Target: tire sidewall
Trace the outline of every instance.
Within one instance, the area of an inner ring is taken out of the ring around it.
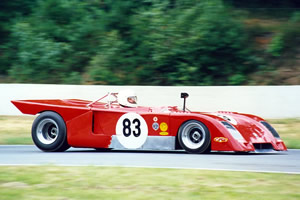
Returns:
[[[208,129],[202,122],[195,120],[191,120],[184,122],[180,127],[178,133],[178,139],[179,143],[183,149],[189,153],[203,153],[207,152],[209,147],[210,147],[211,142],[211,138],[210,133]],[[182,136],[183,138],[183,130],[189,123],[196,123],[204,129],[205,133],[204,141],[203,145],[202,145],[198,148],[192,149],[186,146],[183,141]]]
[[[67,138],[66,127],[65,123],[62,117],[58,114],[54,112],[48,111],[41,113],[34,121],[32,127],[32,132],[31,130],[32,135],[32,139],[35,145],[40,149],[44,151],[58,151],[61,149],[65,142]],[[50,119],[55,121],[58,127],[59,131],[56,139],[53,143],[49,144],[45,144],[38,139],[37,134],[37,128],[40,122],[45,119]]]

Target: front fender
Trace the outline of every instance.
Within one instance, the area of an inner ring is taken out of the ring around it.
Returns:
[[[211,137],[211,150],[220,151],[254,151],[254,150],[253,146],[248,144],[245,142],[236,140],[221,122],[222,120],[220,118],[202,114],[181,113],[179,114],[175,114],[171,116],[171,120],[170,121],[172,132],[174,132],[177,136],[180,126],[187,121],[191,120],[195,120],[199,121],[205,125],[208,129],[210,133]]]

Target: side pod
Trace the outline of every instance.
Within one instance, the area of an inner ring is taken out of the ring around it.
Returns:
[[[111,141],[111,137],[100,134],[94,134],[93,131],[93,123],[95,123],[93,119],[93,111],[89,111],[79,116],[74,118],[66,123],[67,125],[67,139],[70,146],[77,147],[81,147],[102,148],[108,148]]]

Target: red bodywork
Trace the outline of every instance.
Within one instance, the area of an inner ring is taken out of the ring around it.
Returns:
[[[189,120],[196,120],[201,122],[206,125],[209,130],[211,137],[211,150],[216,151],[231,151],[244,152],[255,151],[257,147],[262,146],[265,144],[271,145],[272,149],[278,151],[285,151],[287,149],[283,141],[278,137],[274,137],[270,130],[261,123],[264,119],[252,115],[229,112],[218,112],[214,113],[200,112],[192,112],[179,110],[177,107],[147,107],[125,108],[118,105],[95,102],[91,105],[91,101],[67,99],[69,100],[17,100],[12,102],[22,113],[34,115],[47,111],[52,111],[57,113],[64,119],[67,129],[67,140],[70,146],[75,147],[109,148],[113,135],[116,135],[116,125],[119,118],[126,113],[136,113],[142,116],[146,121],[148,128],[148,136],[154,136],[165,137],[172,136],[176,138],[180,127],[183,123]],[[231,124],[243,137],[243,139],[236,139],[230,132],[221,122],[227,121],[222,116],[233,118],[236,123]],[[154,122],[167,124],[167,130],[156,129],[152,128]],[[176,142],[174,149],[181,149],[180,145]]]

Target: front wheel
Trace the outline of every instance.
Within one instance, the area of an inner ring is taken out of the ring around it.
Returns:
[[[211,139],[209,131],[207,127],[202,123],[198,121],[194,120],[192,120],[185,122],[179,129],[178,135],[178,139],[179,143],[184,150],[190,153],[206,153],[210,151],[210,147]]]
[[[67,150],[70,147],[67,142],[67,137],[66,126],[64,121],[62,117],[58,114],[54,112],[46,111],[39,115],[34,121],[32,127],[32,137],[33,141],[38,148],[44,151],[55,152],[59,152]]]

